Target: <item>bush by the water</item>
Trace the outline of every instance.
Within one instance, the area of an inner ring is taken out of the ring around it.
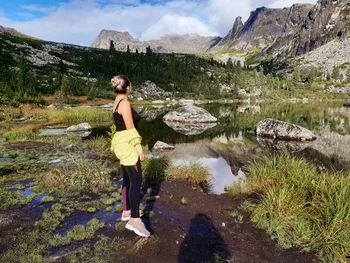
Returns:
[[[208,170],[207,167],[203,166],[201,163],[197,162],[189,162],[191,163],[171,167],[168,169],[166,171],[167,178],[172,179],[184,179],[192,184],[197,185],[203,185],[203,186],[207,183],[208,179],[211,175]]]
[[[142,168],[144,177],[147,184],[157,184],[161,182],[165,179],[165,171],[166,169],[169,165],[170,160],[168,156],[166,155],[165,155],[160,158],[155,158],[153,157],[145,160],[142,164]]]
[[[271,159],[267,158],[250,164],[247,168],[249,173],[248,180],[252,192],[258,193],[260,197],[259,202],[253,206],[251,218],[257,226],[264,229],[284,248],[295,246],[301,247],[305,251],[315,252],[323,262],[346,262],[346,257],[350,255],[350,173],[318,173],[315,167],[301,160],[287,156],[280,156]]]

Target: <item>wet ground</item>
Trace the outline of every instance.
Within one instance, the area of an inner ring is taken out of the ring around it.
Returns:
[[[135,254],[132,249],[137,240],[132,240],[122,254],[131,262],[318,262],[313,255],[301,253],[296,249],[282,249],[277,246],[264,231],[254,227],[246,213],[239,208],[240,204],[249,197],[245,196],[234,198],[224,195],[210,195],[202,192],[199,187],[194,188],[184,181],[174,181],[172,182],[163,182],[160,187],[159,198],[152,204],[154,213],[150,220],[146,220],[148,227],[152,232],[156,239],[145,242],[140,250]],[[234,209],[244,216],[242,223],[236,222],[230,214]],[[125,230],[120,233],[129,240],[135,235]],[[181,203],[183,196],[187,201],[186,205]]]
[[[99,234],[104,234],[110,237],[122,237],[125,241],[125,247],[114,256],[115,262],[273,262],[314,262],[314,255],[304,254],[295,249],[284,250],[278,247],[263,230],[256,229],[249,219],[249,215],[240,208],[240,204],[249,197],[245,196],[234,198],[227,195],[218,195],[205,193],[199,186],[193,186],[183,181],[166,181],[158,185],[151,186],[152,192],[146,194],[148,186],[143,189],[145,195],[142,202],[147,216],[143,219],[147,227],[152,232],[152,237],[148,239],[139,238],[134,233],[127,230],[122,226],[116,230],[115,224],[119,222],[121,214],[114,211],[119,202],[114,202],[112,212],[102,209],[92,213],[81,211],[73,211],[54,232],[63,236],[77,224],[87,225],[89,219],[96,218],[105,223],[104,228],[97,231],[95,237]],[[35,221],[40,220],[43,211],[50,208],[54,202],[40,203],[41,199],[49,194],[36,195],[32,201],[24,205],[16,205],[6,210],[0,211],[0,255],[13,246],[13,236],[18,235],[18,228],[25,232],[30,232],[36,229],[34,225]],[[73,242],[69,245],[50,249],[44,256],[48,259],[59,262],[68,262],[65,256],[80,252],[83,247],[91,247],[98,239],[92,239],[79,242]],[[17,191],[29,197],[32,193],[29,187],[35,183],[35,179],[26,179],[26,180],[10,182],[14,187],[8,191],[13,192]],[[18,150],[35,147],[50,147],[50,144],[39,142],[6,143],[7,149]],[[235,210],[242,216],[242,221],[238,222],[229,213]],[[113,179],[115,184],[120,184],[120,174]],[[55,162],[49,164],[55,166]],[[185,198],[186,203],[182,202]]]

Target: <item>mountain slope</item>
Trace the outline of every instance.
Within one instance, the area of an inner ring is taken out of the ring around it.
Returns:
[[[281,9],[277,9],[262,7],[251,12],[250,16],[247,21],[243,24],[240,17],[236,18],[235,22],[232,29],[229,32],[218,44],[215,48],[224,48],[240,50],[244,49],[253,48],[261,50],[271,45],[277,38],[290,33],[297,27],[312,7],[312,5],[306,4],[296,4],[291,7]]]
[[[39,39],[22,33],[12,28],[10,28],[4,27],[0,25],[0,34],[4,34],[20,37],[25,38],[34,39],[38,40]]]
[[[137,50],[141,52],[146,52],[146,47],[150,46],[153,51],[159,53],[187,53],[194,54],[203,53],[207,52],[210,48],[216,45],[221,39],[220,37],[206,37],[200,36],[196,34],[174,35],[168,35],[164,36],[158,40],[141,41],[133,37],[127,32],[120,32],[112,30],[102,30],[91,46],[97,48],[108,49],[110,46],[110,41],[113,41],[116,51],[126,51],[128,45],[130,50],[134,52]]]
[[[275,51],[277,49],[281,58],[288,56],[296,56],[304,54],[317,48],[338,37],[344,37],[348,34],[350,27],[350,0],[319,0],[315,6],[313,7],[305,18],[299,29],[291,35],[287,35],[282,39],[276,42],[271,48]]]

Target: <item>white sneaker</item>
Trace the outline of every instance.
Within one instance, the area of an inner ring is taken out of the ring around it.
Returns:
[[[150,235],[150,233],[146,228],[142,220],[135,220],[131,219],[125,226],[128,230],[134,231],[137,235],[144,237],[149,237]]]

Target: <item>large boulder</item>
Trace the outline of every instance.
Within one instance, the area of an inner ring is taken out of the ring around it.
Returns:
[[[202,108],[192,105],[186,105],[168,113],[163,117],[163,121],[170,122],[178,122],[195,124],[198,123],[215,123],[217,122],[217,118],[213,117],[209,112]]]
[[[260,137],[276,139],[283,140],[287,140],[308,141],[312,141],[316,139],[316,136],[309,130],[297,125],[288,123],[283,121],[271,119],[270,118],[260,121],[256,129],[256,134]]]
[[[218,124],[216,123],[187,123],[172,121],[164,121],[167,125],[177,132],[188,136],[201,134],[208,129],[215,127]]]

